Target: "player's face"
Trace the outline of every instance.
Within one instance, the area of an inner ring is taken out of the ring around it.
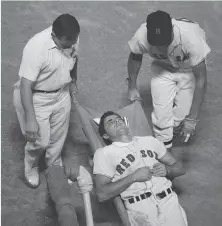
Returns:
[[[128,128],[125,123],[123,119],[117,115],[113,115],[106,117],[104,121],[104,126],[106,133],[110,138],[111,139],[119,136],[124,135],[128,133]]]

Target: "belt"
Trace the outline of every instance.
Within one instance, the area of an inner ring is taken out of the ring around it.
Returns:
[[[55,93],[59,91],[60,89],[55,90],[51,91],[37,90],[36,91],[35,89],[31,91],[34,93]]]
[[[128,199],[128,202],[131,204],[137,202],[138,202],[145,199],[150,197],[152,194],[151,192],[147,192],[138,196],[136,196],[132,198]],[[165,190],[161,192],[156,194],[156,195],[159,199],[163,199],[164,198],[169,194],[171,194],[174,190],[172,186],[170,187]]]
[[[152,194],[151,192],[147,192],[138,196],[136,196],[132,198],[128,199],[129,203],[131,204],[145,199],[150,197]]]
[[[172,186],[170,187],[164,191],[161,192],[156,194],[157,197],[161,199],[165,198],[168,194],[171,194],[174,190],[174,189]]]

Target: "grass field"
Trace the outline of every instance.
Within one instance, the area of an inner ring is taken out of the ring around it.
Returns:
[[[27,187],[23,182],[22,177],[23,173],[24,141],[19,128],[12,102],[13,85],[16,81],[23,48],[30,37],[49,26],[56,17],[62,13],[70,13],[76,16],[81,25],[80,48],[80,62],[78,72],[79,77],[78,81],[79,91],[77,97],[80,103],[101,112],[110,109],[117,109],[128,104],[126,92],[127,88],[125,81],[127,74],[126,65],[129,52],[127,42],[141,23],[145,21],[147,14],[158,9],[166,10],[174,17],[185,17],[198,22],[205,30],[209,45],[212,51],[208,60],[208,89],[202,109],[195,139],[193,143],[187,147],[175,147],[175,155],[182,160],[187,168],[187,174],[175,180],[175,184],[179,191],[180,202],[186,210],[190,226],[221,226],[222,218],[222,182],[221,178],[222,172],[222,78],[222,2],[210,2],[78,2],[2,2],[2,25],[2,78],[1,82],[2,100],[2,181],[2,226],[53,226],[57,225],[56,215],[49,200],[43,172],[41,176],[42,183],[40,187],[34,190]],[[64,150],[65,163],[76,167],[80,164],[87,165],[87,161],[90,151],[82,134],[76,113],[73,110],[69,135]],[[114,209],[109,203],[99,205],[92,193],[92,202],[95,224],[99,226],[114,226],[121,225]],[[150,59],[145,57],[138,81],[138,85],[144,101],[144,108],[148,118],[152,109],[149,86],[149,71]],[[85,225],[83,203],[80,196],[73,185],[73,196],[76,201],[78,217],[81,225]]]

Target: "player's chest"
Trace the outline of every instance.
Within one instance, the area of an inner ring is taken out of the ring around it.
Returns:
[[[141,167],[147,166],[152,168],[153,164],[157,162],[157,155],[154,150],[141,147],[136,147],[136,148],[129,146],[130,147],[126,147],[119,152],[118,155],[115,156],[115,159],[116,173],[120,175],[127,174],[128,174],[135,171],[137,169]]]

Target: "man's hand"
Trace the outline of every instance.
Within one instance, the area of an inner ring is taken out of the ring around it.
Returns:
[[[181,130],[180,137],[180,142],[183,143],[188,143],[193,137],[194,136],[196,127],[198,120],[194,119],[191,119],[187,117],[184,120],[183,125],[182,132]]]
[[[70,91],[71,97],[76,95],[78,93],[77,80],[73,79],[71,83],[70,84]]]
[[[77,178],[79,174],[79,169],[76,168],[78,167],[69,167],[65,166],[64,169],[65,167],[65,173],[68,179],[69,179],[74,182],[77,181]]]
[[[35,143],[38,137],[40,137],[39,131],[39,127],[37,121],[32,119],[33,120],[27,120],[26,125],[26,132],[25,136],[26,140],[30,142]]]
[[[134,101],[137,100],[141,101],[142,99],[137,89],[135,88],[128,88],[128,98],[130,101]]]
[[[152,175],[152,170],[148,167],[143,167],[138,169],[133,173],[132,177],[133,175],[133,180],[136,182],[144,182],[150,180],[151,180],[153,173]]]
[[[152,170],[153,172],[153,176],[160,177],[165,177],[167,174],[167,170],[165,165],[161,163],[157,163],[155,164],[154,165]]]

